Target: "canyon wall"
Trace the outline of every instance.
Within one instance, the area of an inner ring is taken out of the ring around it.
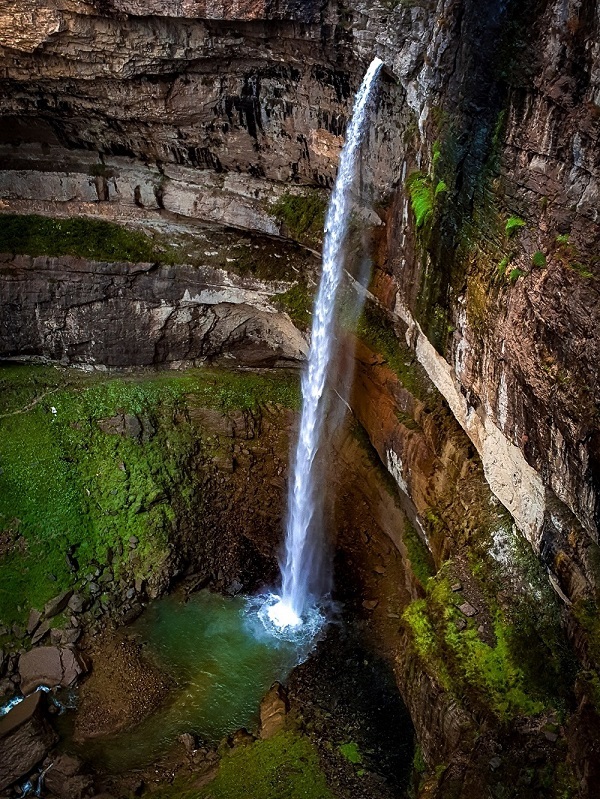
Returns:
[[[374,266],[368,305],[374,312],[360,334],[352,408],[396,485],[410,497],[421,539],[428,542],[437,567],[467,551],[478,525],[489,548],[498,500],[526,541],[549,571],[550,583],[566,607],[566,624],[584,667],[598,667],[596,615],[600,588],[599,288],[600,198],[600,17],[593,0],[530,0],[520,2],[325,0],[321,2],[73,0],[19,0],[0,16],[0,212],[118,222],[185,251],[165,264],[129,264],[60,256],[29,244],[21,254],[2,256],[2,301],[7,309],[0,342],[2,357],[37,356],[97,367],[124,365],[120,340],[131,363],[180,365],[229,356],[249,366],[300,363],[307,348],[290,310],[272,298],[299,287],[309,295],[314,286],[319,214],[332,184],[354,93],[373,54],[386,61],[377,112],[365,148],[364,184],[374,187],[359,215],[369,232]],[[428,723],[454,744],[439,748],[431,738],[425,752],[433,762],[460,744],[462,716],[447,737],[438,699],[436,721],[415,725],[424,742]],[[236,246],[274,248],[266,278],[255,263],[246,273]],[[413,717],[423,710],[423,700],[410,699],[412,660],[399,669]],[[90,306],[76,298],[96,291]]]

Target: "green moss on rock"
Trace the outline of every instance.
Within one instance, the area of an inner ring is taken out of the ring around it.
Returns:
[[[82,217],[58,219],[35,215],[1,214],[0,219],[0,252],[36,256],[44,255],[57,257],[68,255],[95,260],[111,262],[119,261],[132,262],[173,263],[177,262],[177,252],[168,247],[159,248],[144,232],[130,230],[115,223]]]
[[[424,370],[416,359],[414,354],[395,332],[392,322],[382,310],[371,302],[366,304],[358,321],[357,328],[358,337],[366,344],[377,352],[384,356],[386,362],[409,392],[415,397],[430,404],[435,403],[439,396],[433,387]]]
[[[456,569],[450,561],[426,585],[427,596],[410,604],[404,615],[416,651],[430,673],[447,691],[468,705],[484,709],[503,721],[519,716],[533,716],[550,709],[559,710],[565,707],[574,677],[574,664],[560,623],[560,609],[532,553],[526,552],[521,542],[506,531],[497,533],[484,545],[485,536],[473,544],[470,553],[472,558],[466,593],[452,585],[457,579]],[[511,558],[510,574],[489,552],[500,545],[503,549],[505,559]],[[460,609],[466,598],[477,604],[475,615],[469,616]],[[499,590],[506,583],[511,585],[510,593]]]
[[[242,796],[246,799],[334,799],[321,768],[317,751],[308,738],[291,731],[282,732],[267,740],[258,740],[250,744],[224,750],[216,777],[204,787],[194,787],[194,777],[178,777],[172,785],[161,787],[151,793],[155,799],[237,799]]]
[[[194,470],[211,451],[202,443],[202,430],[189,419],[188,410],[194,407],[251,410],[269,401],[297,408],[299,400],[296,377],[194,369],[183,374],[163,373],[124,379],[82,375],[71,371],[29,366],[0,368],[0,542],[0,620],[4,623],[23,622],[32,606],[40,609],[48,599],[73,584],[74,579],[65,556],[72,546],[82,574],[95,563],[106,563],[108,551],[129,553],[129,539],[135,535],[137,569],[146,576],[163,562],[177,511],[201,502]]]
[[[406,519],[403,534],[403,541],[406,547],[412,570],[415,575],[421,584],[425,586],[427,582],[436,572],[434,559],[431,553],[413,525]]]
[[[285,194],[269,207],[270,212],[285,228],[284,232],[298,242],[313,247],[319,247],[323,239],[326,205],[325,196],[320,192],[314,190],[301,194]]]
[[[522,218],[515,216],[510,216],[507,220],[505,226],[505,231],[508,237],[514,236],[518,232],[524,227],[526,226],[526,222]]]
[[[306,330],[310,327],[312,314],[313,297],[306,283],[297,282],[291,288],[284,292],[271,296],[271,301],[280,309],[288,313],[294,324],[302,330]]]
[[[415,216],[416,226],[419,229],[427,227],[431,221],[433,217],[435,198],[439,192],[434,190],[430,177],[420,172],[416,172],[409,176],[406,181],[406,185],[411,201],[411,207]],[[445,182],[444,185],[443,191],[447,190]]]

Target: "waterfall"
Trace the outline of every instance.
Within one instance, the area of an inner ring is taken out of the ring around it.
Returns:
[[[302,625],[304,610],[320,599],[323,588],[321,577],[324,545],[319,525],[325,488],[318,482],[321,475],[316,463],[316,456],[320,446],[326,413],[325,388],[334,350],[336,300],[344,269],[345,244],[349,229],[352,195],[363,138],[368,125],[379,73],[384,62],[376,57],[370,65],[357,93],[326,217],[321,279],[314,307],[310,349],[307,367],[302,377],[302,413],[290,484],[284,560],[281,569],[281,595],[268,608],[268,617],[277,627],[296,627]]]

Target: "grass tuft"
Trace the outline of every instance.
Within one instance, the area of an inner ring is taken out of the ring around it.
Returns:
[[[505,227],[506,234],[510,237],[514,235],[524,227],[526,226],[526,222],[522,218],[515,216],[511,216],[507,221]]]

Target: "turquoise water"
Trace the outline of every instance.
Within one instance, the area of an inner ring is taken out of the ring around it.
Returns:
[[[252,728],[257,723],[259,702],[275,680],[283,680],[295,665],[307,656],[306,648],[301,652],[295,643],[275,638],[267,633],[255,614],[249,612],[245,598],[228,598],[202,590],[186,602],[173,595],[153,602],[129,630],[147,644],[147,651],[177,683],[164,704],[151,716],[130,730],[85,744],[83,755],[101,769],[115,772],[150,764],[171,747],[181,733],[191,732],[214,743],[240,727]]]

